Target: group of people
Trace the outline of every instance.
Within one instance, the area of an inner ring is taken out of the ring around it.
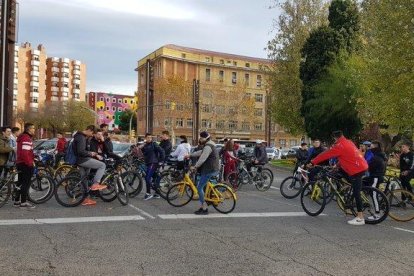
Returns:
[[[335,142],[333,146],[329,149],[322,147],[319,139],[313,140],[313,147],[308,150],[306,143],[302,143],[300,148],[297,153],[297,166],[303,166],[309,168],[309,180],[313,180],[321,168],[314,165],[324,165],[335,164],[348,179],[352,185],[354,195],[358,212],[357,217],[347,222],[352,225],[365,225],[365,219],[362,212],[362,201],[360,195],[362,185],[369,185],[376,188],[383,182],[386,170],[387,158],[382,149],[381,143],[377,141],[372,142],[366,141],[362,143],[358,149],[354,142],[344,137],[342,131],[336,131],[331,134]],[[409,181],[414,177],[414,156],[409,142],[403,142],[400,147],[401,151],[400,160],[400,176],[401,184],[404,188],[412,193],[412,188]],[[374,214],[370,219],[376,219],[377,214]],[[374,210],[379,214],[379,209]]]

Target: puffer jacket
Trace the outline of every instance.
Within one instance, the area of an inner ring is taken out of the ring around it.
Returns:
[[[0,135],[0,166],[4,166],[8,160],[9,156],[9,155],[13,150],[13,149],[9,144],[9,140],[2,135]]]

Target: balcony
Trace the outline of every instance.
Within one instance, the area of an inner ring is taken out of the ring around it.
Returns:
[[[69,58],[61,58],[60,61],[65,63],[69,63],[70,62]]]
[[[40,62],[37,60],[31,60],[31,66],[40,66]]]
[[[18,84],[18,79],[16,78],[14,78],[14,84]]]
[[[59,91],[59,87],[53,87],[55,86],[51,87],[51,91],[54,92],[58,92]]]
[[[38,103],[34,103],[32,102],[28,105],[32,108],[38,108]]]
[[[67,77],[61,77],[61,81],[64,82],[69,83],[69,78]]]
[[[37,92],[31,91],[30,93],[30,97],[37,98],[39,98],[39,93]]]
[[[65,92],[68,93],[69,92],[69,88],[67,87],[61,87],[60,90],[61,92]]]
[[[52,72],[59,72],[60,71],[58,67],[52,67]]]
[[[79,84],[82,82],[78,79],[73,79],[73,84]]]
[[[30,75],[33,77],[34,76],[39,77],[39,71],[31,71]]]
[[[54,96],[58,97],[58,92],[52,92],[52,96]]]
[[[69,73],[69,68],[61,68],[60,71],[64,73]]]
[[[80,75],[80,70],[76,69],[74,69],[73,72],[74,75]]]
[[[14,73],[18,73],[18,68],[16,66],[14,69]]]
[[[59,58],[57,57],[52,57],[51,60],[53,62],[59,62]]]
[[[80,94],[80,89],[74,88],[73,91],[74,94]]]
[[[74,98],[75,101],[81,101],[80,98]]]
[[[18,90],[16,89],[13,90],[13,95],[16,96],[18,95]]]
[[[81,61],[77,60],[75,60],[72,62],[76,65],[81,65]]]
[[[17,107],[17,101],[15,99],[13,102],[13,106],[16,107]]]
[[[37,81],[31,81],[30,84],[31,87],[38,87],[39,86],[39,82]]]
[[[51,80],[53,82],[59,82],[59,78],[57,77],[52,77]]]
[[[60,97],[60,101],[68,101],[68,97]]]
[[[32,55],[36,55],[39,56],[40,55],[40,51],[35,49],[32,49]]]
[[[55,96],[52,96],[51,98],[51,102],[52,101],[56,102],[59,101],[59,97]]]

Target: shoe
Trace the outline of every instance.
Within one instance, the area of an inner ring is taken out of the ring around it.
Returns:
[[[107,188],[107,185],[103,185],[96,183],[92,185],[90,189],[92,191],[98,191],[103,190]]]
[[[14,202],[13,205],[15,207],[20,207],[21,206],[21,202],[19,200],[18,202]]]
[[[91,206],[96,205],[96,201],[89,198],[87,198],[82,202],[82,206]]]
[[[160,199],[161,198],[159,194],[155,193],[153,196],[154,199]]]
[[[205,210],[201,208],[200,209],[194,212],[194,214],[199,215],[208,215],[208,209],[205,209]]]
[[[368,217],[367,219],[373,221],[377,220],[381,218],[378,214],[374,214],[374,215]]]
[[[21,203],[19,207],[22,208],[32,209],[36,208],[36,206],[28,202],[23,202],[25,203]]]
[[[348,224],[353,225],[363,225],[365,224],[365,220],[363,219],[361,219],[357,217],[355,217],[355,218],[347,222]]]
[[[146,193],[144,197],[144,200],[148,200],[154,197],[152,196],[154,195],[147,193]]]

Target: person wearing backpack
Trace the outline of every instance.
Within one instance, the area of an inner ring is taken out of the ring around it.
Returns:
[[[151,194],[151,182],[155,173],[160,165],[164,163],[165,157],[165,153],[163,149],[159,145],[153,141],[153,137],[150,133],[146,133],[145,138],[145,143],[142,149],[142,152],[144,156],[144,160],[147,168],[145,179],[146,183],[146,193],[143,200],[148,200],[152,198],[156,199],[160,198],[159,191],[159,181],[158,176],[155,181],[154,194]]]
[[[106,189],[107,185],[101,185],[100,183],[103,176],[105,172],[106,166],[104,162],[98,161],[104,158],[97,153],[87,150],[87,139],[93,136],[95,132],[95,125],[90,125],[83,131],[78,131],[75,135],[72,142],[68,147],[67,156],[68,157],[73,154],[76,158],[76,164],[81,167],[81,174],[83,175],[92,169],[97,169],[93,180],[93,184],[90,188],[91,191],[94,191]],[[92,200],[91,198],[87,197],[82,204],[82,205],[86,206],[91,205],[96,205],[96,201]]]

